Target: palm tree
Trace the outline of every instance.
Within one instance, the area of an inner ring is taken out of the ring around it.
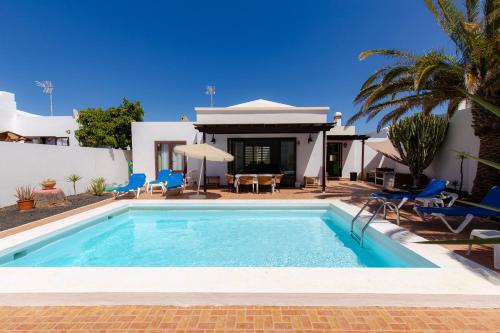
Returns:
[[[350,124],[362,117],[367,116],[368,120],[372,119],[383,111],[390,109],[378,123],[378,131],[386,124],[396,121],[413,110],[421,110],[427,113],[431,112],[441,105],[446,104],[450,117],[456,111],[460,102],[464,99],[463,94],[456,90],[455,86],[463,86],[464,72],[458,61],[453,57],[446,55],[443,51],[434,50],[422,55],[418,55],[391,50],[368,50],[359,55],[361,60],[374,55],[381,55],[394,58],[395,62],[379,69],[365,81],[354,101],[361,106],[360,110],[347,121]]]
[[[439,24],[455,44],[457,57],[450,56],[439,50],[433,50],[422,55],[418,55],[392,50],[372,50],[361,53],[360,60],[372,55],[383,55],[396,59],[393,64],[383,67],[370,76],[363,85],[354,102],[361,104],[361,109],[347,122],[352,123],[365,115],[370,120],[382,111],[388,111],[378,124],[378,129],[389,122],[395,121],[412,111],[432,112],[442,105],[447,105],[448,114],[452,115],[463,98],[462,89],[496,105],[500,103],[500,0],[465,0],[464,10],[460,9],[453,0],[424,0]],[[473,118],[473,128],[480,141],[479,158],[500,162],[500,120],[471,99],[466,101],[471,110]],[[479,163],[472,195],[482,197],[492,186],[497,185],[500,178],[500,172]]]

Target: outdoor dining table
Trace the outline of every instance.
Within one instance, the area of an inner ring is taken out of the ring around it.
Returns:
[[[275,174],[236,174],[235,176],[234,187],[237,188],[239,183],[239,179],[242,175],[243,176],[253,177],[253,183],[258,185],[258,177],[261,176],[269,176],[273,177],[273,181],[275,177]]]

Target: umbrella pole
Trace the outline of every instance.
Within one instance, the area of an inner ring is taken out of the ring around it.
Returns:
[[[197,191],[197,195],[199,195],[200,191],[201,179],[202,172],[204,164],[204,159],[202,159],[202,163],[199,174],[199,178]]]

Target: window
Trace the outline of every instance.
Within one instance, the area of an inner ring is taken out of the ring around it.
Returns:
[[[186,173],[186,159],[183,155],[177,154],[174,151],[175,146],[180,145],[184,145],[187,143],[184,141],[156,141],[155,143],[156,175],[158,175],[159,170],[165,169],[169,169],[175,172]]]
[[[60,146],[69,146],[69,138],[67,137],[59,137],[57,138],[56,139],[56,144]]]
[[[40,144],[53,145],[65,146],[69,146],[69,138],[67,137],[51,137],[45,136],[47,137],[41,136],[43,137],[28,137],[25,142],[28,143]]]

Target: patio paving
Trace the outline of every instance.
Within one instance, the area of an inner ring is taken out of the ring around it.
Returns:
[[[363,307],[358,308],[330,307],[195,307],[184,308],[155,306],[136,306],[102,307],[28,307],[20,308],[6,307],[0,308],[0,332],[220,332],[367,332],[500,332],[500,309],[471,309],[425,308]]]

